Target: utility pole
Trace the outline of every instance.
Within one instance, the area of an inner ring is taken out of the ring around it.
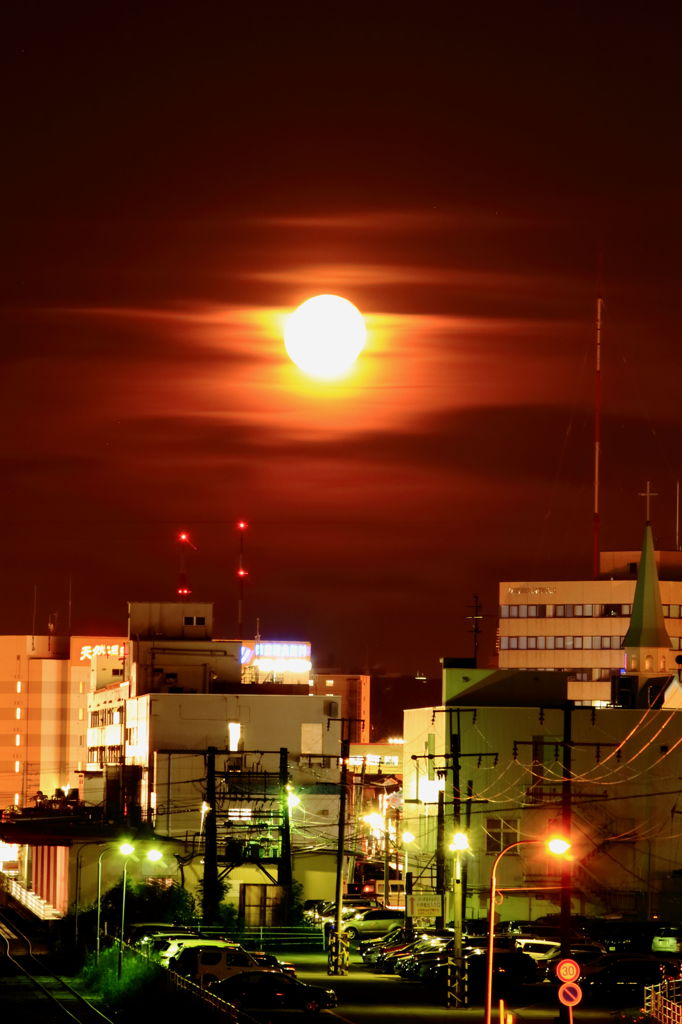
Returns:
[[[283,891],[284,915],[284,923],[289,923],[292,905],[292,873],[291,850],[289,792],[287,788],[288,784],[288,750],[285,746],[280,748],[279,775],[281,825],[281,833],[280,854],[278,870],[278,882]]]
[[[205,802],[207,806],[204,822],[204,833],[205,837],[202,906],[202,920],[204,924],[211,924],[217,921],[220,898],[218,879],[217,856],[216,784],[216,758],[217,748],[209,747],[206,754],[207,773]]]
[[[348,950],[348,940],[341,930],[342,923],[345,850],[346,810],[348,791],[348,766],[350,742],[350,730],[352,722],[358,722],[364,726],[364,720],[347,718],[333,719],[329,718],[327,725],[328,730],[332,720],[341,722],[340,785],[339,814],[336,865],[336,907],[334,931],[331,937],[328,960],[328,975],[345,975],[348,970],[349,961]]]
[[[445,826],[444,803],[444,791],[440,788],[438,792],[437,815],[436,862],[436,890],[441,899],[441,912],[435,923],[437,929],[443,929],[445,924],[444,907],[446,889],[445,884]]]

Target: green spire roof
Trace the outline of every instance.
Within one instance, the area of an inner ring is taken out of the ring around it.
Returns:
[[[623,640],[622,647],[626,649],[639,648],[651,648],[670,649],[672,645],[666,629],[662,608],[651,525],[647,522],[645,529],[629,628]]]

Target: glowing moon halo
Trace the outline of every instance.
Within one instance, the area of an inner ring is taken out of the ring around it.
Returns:
[[[290,358],[302,371],[312,377],[324,380],[331,380],[347,375],[364,347],[366,339],[366,327],[361,313],[351,302],[339,296],[324,294],[309,299],[300,305],[286,320],[284,332],[285,347]]]

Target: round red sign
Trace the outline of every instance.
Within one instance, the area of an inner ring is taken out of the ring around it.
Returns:
[[[557,965],[555,969],[557,978],[563,982],[572,982],[577,980],[580,975],[580,966],[575,960],[568,958],[563,958]]]
[[[559,1002],[567,1006],[575,1006],[581,1001],[583,993],[579,985],[575,983],[565,983],[560,986],[558,993]]]

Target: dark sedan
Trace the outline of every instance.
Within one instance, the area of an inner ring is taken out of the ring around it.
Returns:
[[[234,1008],[248,1010],[300,1010],[310,1013],[337,1006],[338,1000],[335,992],[331,989],[305,984],[279,971],[264,970],[239,974],[215,983],[210,989],[211,993],[231,1004]]]
[[[629,955],[607,954],[584,966],[581,971],[580,984],[587,998],[595,1002],[604,1000],[621,1005],[641,1005],[645,987],[658,984],[669,978],[679,978],[681,971],[679,961],[658,958],[652,955]]]

